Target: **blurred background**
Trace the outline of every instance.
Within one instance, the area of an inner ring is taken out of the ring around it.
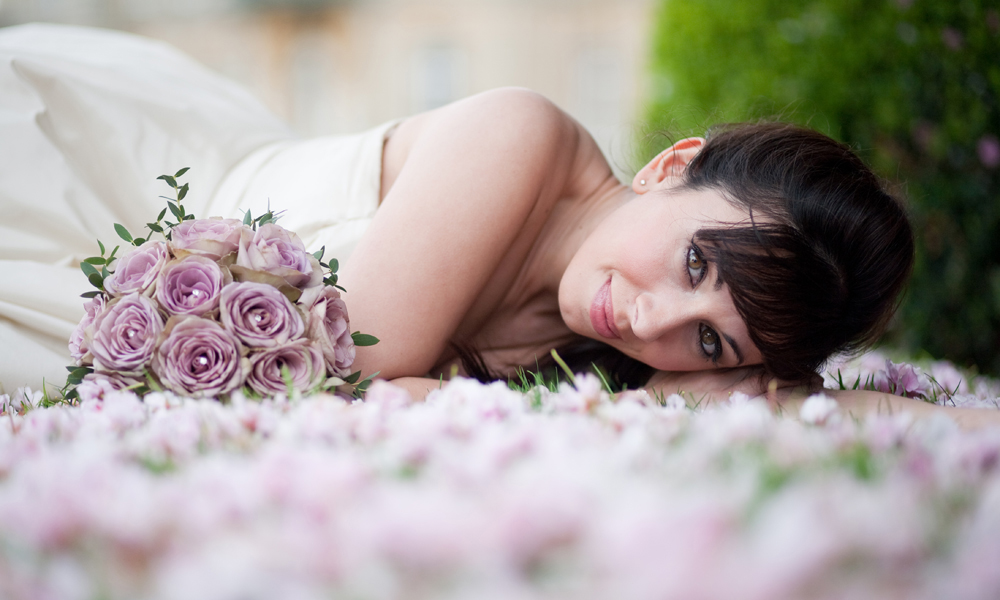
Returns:
[[[714,122],[777,117],[806,124],[854,146],[907,201],[918,240],[916,270],[887,342],[920,358],[945,358],[985,373],[1000,374],[1000,14],[995,0],[0,0],[0,26],[44,20],[121,29],[168,41],[215,70],[244,84],[304,136],[356,131],[497,86],[524,85],[545,94],[590,129],[621,177],[629,177],[631,170],[673,138],[701,133]]]
[[[120,29],[167,41],[216,71],[244,84],[303,136],[356,132],[391,119],[431,109],[478,92],[501,86],[525,86],[541,92],[580,120],[594,135],[621,172],[628,160],[614,160],[630,147],[631,125],[638,116],[645,83],[655,0],[0,0],[0,26],[43,20]]]

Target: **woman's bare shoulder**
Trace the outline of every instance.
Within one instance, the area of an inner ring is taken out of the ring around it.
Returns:
[[[587,177],[606,177],[611,171],[593,138],[576,120],[543,95],[526,88],[506,87],[480,93],[431,111],[416,115],[403,121],[386,143],[383,159],[382,196],[387,195],[399,174],[422,145],[458,147],[467,149],[461,168],[475,169],[480,164],[488,162],[491,166],[521,177],[530,178],[534,174],[544,173],[547,187],[560,186],[560,195],[572,195]]]

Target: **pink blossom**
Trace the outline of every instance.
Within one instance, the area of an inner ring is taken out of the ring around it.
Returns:
[[[104,311],[106,304],[105,295],[99,294],[84,305],[85,310],[85,314],[70,336],[69,345],[69,351],[71,356],[77,365],[83,364],[85,356],[89,351],[90,338],[93,334],[92,326],[96,318]]]
[[[215,321],[189,316],[176,316],[169,319],[152,360],[152,368],[164,387],[177,393],[194,397],[215,397],[229,392],[242,385],[250,366],[244,355],[244,349],[239,340]]]
[[[234,282],[224,287],[219,298],[220,308],[219,319],[223,326],[249,347],[274,347],[299,338],[303,335],[305,328],[304,322],[298,308],[290,302],[284,294],[274,287],[265,283],[246,282],[238,283]]]
[[[157,338],[163,329],[164,323],[154,303],[143,295],[133,293],[109,303],[105,311],[96,318],[93,327],[94,332],[90,350],[94,357],[94,365],[97,370],[126,372],[139,374],[152,355]]]
[[[247,385],[263,397],[286,392],[290,383],[292,388],[301,391],[308,391],[316,388],[325,380],[326,368],[322,353],[310,339],[299,339],[279,346],[275,346],[254,352],[250,356],[250,367]],[[284,381],[287,375],[289,382]]]
[[[297,235],[273,223],[263,225],[255,232],[248,230],[243,231],[235,265],[231,269],[235,278],[241,281],[257,281],[277,286],[287,285],[293,288],[303,289],[319,285],[322,281],[322,270],[317,259],[305,250],[305,246]]]
[[[907,363],[894,363],[886,358],[884,369],[878,371],[874,374],[873,383],[876,390],[881,392],[914,398],[919,397],[929,397],[933,389],[931,381],[922,371]]]
[[[1000,141],[995,135],[987,134],[980,138],[977,144],[977,153],[980,160],[983,165],[990,169],[996,168],[1000,163]]]
[[[183,259],[171,261],[165,264],[159,275],[155,296],[161,307],[170,315],[187,314],[201,316],[218,308],[219,295],[223,286],[226,282],[224,273],[214,261],[206,257],[194,255]]]
[[[823,394],[815,394],[808,397],[800,409],[800,419],[804,422],[811,425],[823,425],[834,421],[837,415],[839,406],[835,400]]]
[[[128,251],[116,260],[113,265],[113,272],[104,281],[104,288],[113,297],[117,297],[132,293],[152,293],[151,288],[155,282],[160,270],[169,258],[166,243],[158,241],[146,241],[145,243]]]
[[[200,255],[213,260],[218,260],[225,256],[238,250],[240,239],[244,230],[250,231],[237,219],[223,219],[219,217],[212,217],[207,219],[187,220],[174,227],[171,231],[171,240],[169,244],[171,250],[178,259],[188,254]]]
[[[960,50],[964,42],[964,37],[961,32],[954,28],[950,27],[945,27],[941,33],[942,40],[946,47],[953,51],[957,51]]]
[[[323,353],[328,371],[341,377],[348,375],[356,355],[356,349],[351,335],[347,307],[337,290],[331,286],[322,285],[307,289],[299,300],[301,306],[308,316],[308,336],[319,345]]]

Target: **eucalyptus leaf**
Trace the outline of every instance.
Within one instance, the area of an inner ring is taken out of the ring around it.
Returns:
[[[253,221],[250,210],[247,210],[244,215],[243,224],[248,226],[252,224]]]
[[[156,178],[162,180],[164,180],[167,184],[176,189],[177,185],[176,181],[174,177],[169,175],[162,175]]]
[[[146,240],[145,238],[137,238],[133,241],[134,245],[138,246],[143,244]]]
[[[189,169],[191,167],[184,167],[177,171],[174,175],[175,178],[178,178],[185,174]]]
[[[331,258],[328,264],[332,274],[334,274],[338,271],[339,267],[339,261],[335,258]]]
[[[101,294],[103,292],[99,291],[96,290],[94,291],[85,292],[79,296],[86,299],[91,299]]]
[[[147,223],[147,227],[152,231],[158,233],[163,233],[163,227],[155,223]]]
[[[114,227],[116,231],[120,238],[127,242],[132,243],[133,239],[131,235],[125,227],[118,223],[114,223]]]
[[[111,263],[120,247],[116,245],[107,259],[107,264]]]
[[[84,274],[88,276],[88,277],[92,274],[98,274],[99,272],[93,265],[87,262],[81,262],[80,267]]]
[[[159,214],[157,218],[157,222],[162,221],[168,209],[164,208]]]
[[[99,240],[97,240],[97,242],[99,246],[101,254],[101,256],[104,256],[105,252],[105,247],[101,241]]]
[[[322,261],[325,251],[325,245],[320,248],[321,249],[313,253],[313,255],[318,261]]]
[[[343,378],[346,383],[351,384],[355,384],[359,379],[362,371],[358,370]]]
[[[94,265],[101,265],[106,264],[106,259],[102,256],[98,257],[91,257],[87,258],[82,262],[88,263]]]
[[[94,286],[103,291],[103,284],[104,278],[100,274],[95,272],[88,275],[88,281]]]
[[[182,200],[186,197],[189,187],[189,186],[186,182],[178,191],[178,201]]]
[[[178,205],[172,202],[168,202],[167,204],[171,212],[178,221],[183,221],[183,213]]]
[[[356,346],[360,346],[362,347],[375,345],[379,342],[378,338],[372,335],[355,332],[350,335]]]

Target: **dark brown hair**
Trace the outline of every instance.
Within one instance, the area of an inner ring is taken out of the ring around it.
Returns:
[[[766,373],[794,381],[812,375],[832,353],[859,351],[875,343],[885,330],[913,264],[914,248],[912,230],[901,203],[887,192],[878,177],[847,147],[817,132],[780,122],[723,126],[712,130],[707,144],[685,169],[684,189],[716,189],[735,204],[749,210],[753,225],[699,230],[695,235],[729,287],[736,308],[746,322],[750,337],[761,352]]]
[[[749,210],[751,224],[728,225],[696,231],[695,238],[728,286],[736,308],[747,325],[751,339],[762,353],[764,374],[794,381],[808,379],[832,353],[860,351],[877,341],[887,325],[912,266],[914,250],[911,226],[900,202],[888,193],[879,178],[846,146],[814,131],[783,123],[720,125],[711,130],[706,144],[686,168],[681,188],[690,190],[715,189],[734,204]],[[655,371],[599,342],[587,339],[557,350],[574,371],[585,371],[594,363],[620,385],[641,386]],[[467,350],[460,351],[467,373],[483,380],[497,378]],[[552,360],[543,356],[539,367],[550,367]]]

